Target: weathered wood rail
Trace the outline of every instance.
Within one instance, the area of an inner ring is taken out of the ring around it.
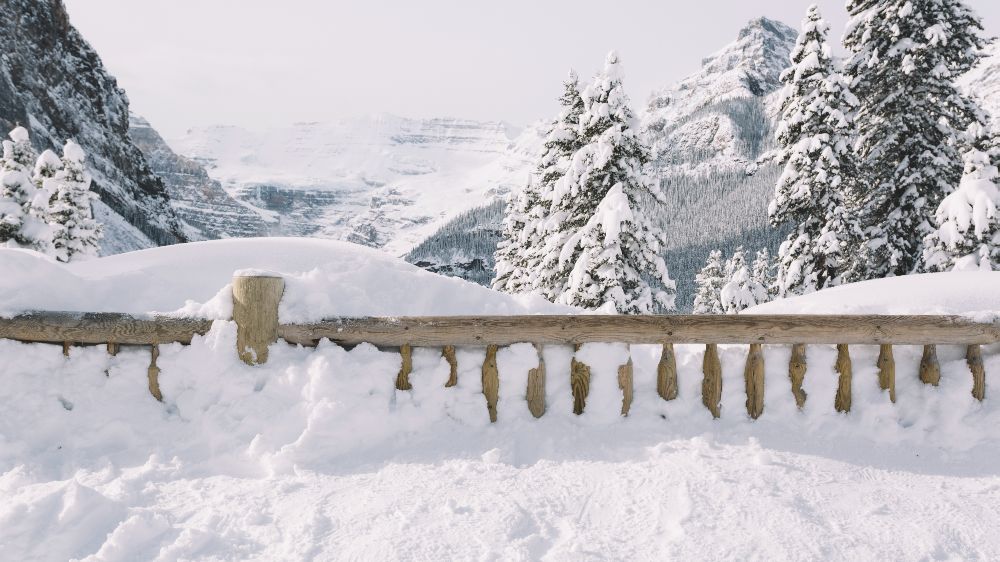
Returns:
[[[836,344],[838,354],[834,368],[838,375],[835,409],[844,413],[851,409],[852,368],[849,345],[880,345],[878,384],[896,402],[893,345],[921,345],[923,352],[917,377],[926,384],[937,386],[940,376],[936,344],[967,345],[966,359],[973,378],[972,393],[977,400],[984,400],[986,384],[980,345],[1000,342],[1000,324],[979,322],[956,316],[932,315],[893,316],[889,315],[677,315],[631,316],[587,315],[389,317],[341,318],[302,324],[278,324],[278,306],[285,285],[279,276],[238,276],[233,279],[234,319],[237,325],[237,352],[242,360],[251,365],[267,362],[268,346],[279,340],[311,347],[324,338],[346,346],[365,342],[379,346],[399,348],[402,360],[395,387],[409,391],[412,347],[440,347],[451,369],[447,387],[457,385],[457,363],[454,346],[481,346],[488,350],[482,369],[482,386],[491,420],[496,421],[500,378],[496,363],[497,347],[526,342],[536,344],[540,365],[530,371],[525,396],[532,414],[539,418],[545,411],[545,382],[547,375],[541,349],[545,344],[580,345],[593,342],[662,345],[662,353],[657,369],[656,393],[668,402],[678,396],[677,370],[673,344],[704,344],[702,401],[715,417],[720,417],[722,376],[717,344],[749,344],[744,377],[747,415],[755,419],[764,412],[764,344],[791,344],[792,352],[788,368],[792,396],[801,409],[808,398],[801,386],[807,370],[806,344]],[[60,344],[68,355],[71,345],[107,344],[108,353],[116,354],[120,345],[151,346],[149,386],[153,396],[161,400],[156,362],[160,343],[187,343],[211,330],[212,320],[169,317],[140,317],[119,313],[84,313],[35,311],[0,320],[0,339]],[[591,378],[590,367],[574,358],[569,372],[576,414],[584,411]],[[618,381],[623,395],[622,414],[627,416],[634,394],[631,359],[619,368]]]

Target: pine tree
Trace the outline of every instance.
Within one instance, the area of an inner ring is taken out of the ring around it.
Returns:
[[[723,310],[726,314],[734,314],[745,309],[767,301],[768,295],[766,286],[760,283],[747,264],[743,247],[738,247],[734,254],[726,263],[725,269],[726,281],[720,292],[720,299]]]
[[[981,109],[955,86],[955,79],[975,66],[985,44],[980,20],[961,0],[848,0],[850,19],[843,43],[851,52],[844,69],[860,102],[856,117],[858,137],[855,146],[867,191],[859,209],[865,231],[857,268],[851,275],[861,279],[908,274],[921,268],[923,239],[933,231],[932,216],[946,195],[952,192],[962,176],[962,166],[955,131],[963,131],[973,123],[983,124],[985,117]]]
[[[47,249],[47,229],[45,223],[31,212],[33,203],[37,190],[31,179],[36,161],[36,154],[31,144],[27,130],[19,126],[9,133],[10,140],[3,140],[3,156],[0,162],[0,243],[43,251]]]
[[[649,314],[656,308],[669,311],[674,305],[674,283],[669,277],[661,252],[664,241],[664,233],[642,213],[640,199],[644,198],[662,201],[663,195],[645,172],[650,156],[648,147],[640,137],[623,87],[620,62],[616,52],[610,52],[603,70],[583,93],[584,111],[580,117],[579,130],[582,146],[573,154],[566,173],[553,187],[545,258],[542,263],[547,275],[543,283],[549,290],[564,286],[556,301],[589,309],[603,309],[625,314]]]
[[[928,271],[966,270],[970,269],[993,270],[1000,267],[1000,217],[997,212],[1000,201],[1000,140],[995,131],[989,131],[979,126],[973,126],[970,145],[964,156],[964,173],[957,190],[944,198],[937,210],[935,217],[937,228],[925,239],[924,260]]]
[[[511,293],[528,292],[537,288],[538,271],[543,251],[545,222],[549,212],[551,194],[554,185],[565,173],[570,157],[579,148],[578,127],[583,108],[577,74],[571,70],[564,86],[564,92],[559,101],[562,107],[559,115],[553,122],[536,166],[536,170],[523,190],[511,197],[505,213],[502,236],[495,253],[496,275],[491,286],[496,290]]]
[[[62,169],[57,172],[50,183],[55,187],[49,198],[49,221],[53,230],[52,243],[54,257],[59,261],[68,262],[76,258],[96,256],[102,234],[100,225],[92,216],[92,202],[98,198],[90,189],[91,179],[85,170],[85,154],[79,145],[70,139],[63,148]]]
[[[705,265],[695,277],[696,289],[693,310],[693,314],[725,314],[721,299],[721,289],[726,282],[721,250],[713,250],[710,254]]]
[[[758,304],[769,301],[776,297],[778,293],[776,279],[773,271],[774,267],[770,254],[767,248],[763,248],[757,252],[751,268],[751,274],[754,282],[758,284],[765,289],[765,293],[761,297],[763,300],[758,299]]]
[[[809,8],[796,44],[791,54],[791,66],[781,74],[783,100],[776,138],[779,148],[775,151],[776,160],[785,166],[768,209],[771,224],[777,226],[790,221],[796,227],[780,247],[778,254],[777,292],[782,296],[807,293],[838,283],[849,266],[850,249],[860,237],[860,228],[853,222],[849,201],[857,196],[852,180],[858,175],[850,143],[852,113],[857,101],[844,78],[837,72],[827,40],[829,26],[815,5]]]

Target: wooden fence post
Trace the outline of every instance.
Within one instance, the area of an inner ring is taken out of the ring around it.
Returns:
[[[722,380],[721,365],[718,353],[717,344],[707,344],[704,354],[703,365],[703,370],[702,399],[703,403],[710,411],[714,418],[720,418],[720,413],[722,386]]]
[[[249,365],[264,364],[268,358],[268,346],[278,340],[278,305],[284,290],[284,280],[280,277],[262,276],[235,276],[232,283],[233,301],[233,318],[237,325],[237,350],[240,358]]]
[[[573,405],[573,414],[580,415],[584,412],[587,397],[589,393],[590,376],[591,375],[589,366],[577,360],[575,354],[571,361],[571,389],[574,400]],[[577,352],[582,346],[578,343],[575,347]]]
[[[877,364],[879,371],[878,377],[880,389],[889,391],[890,402],[895,404],[896,400],[895,377],[895,365],[892,346],[891,344],[881,344]]]
[[[838,344],[837,347],[838,354],[835,366],[836,371],[839,373],[838,382],[838,387],[835,399],[835,407],[836,411],[845,413],[850,411],[852,402],[852,367],[848,345],[844,344]]]
[[[489,416],[491,422],[497,422],[497,406],[499,390],[499,377],[496,357],[498,346],[492,344],[487,346],[486,356],[482,368],[482,379],[483,393],[486,398]]]
[[[157,365],[157,361],[159,353],[158,344],[153,344],[151,347],[151,361],[147,371],[148,387],[151,394],[155,399],[162,402],[162,395],[158,381],[160,370]]]
[[[627,363],[619,366],[618,373],[618,382],[623,394],[623,398],[621,410],[621,416],[628,416],[633,399],[634,388],[633,383],[633,362],[630,356]]]
[[[457,385],[457,362],[455,346],[447,345],[442,348],[442,354],[448,363],[450,368],[449,378],[444,387],[452,387]]]
[[[761,344],[750,344],[745,369],[746,410],[751,419],[758,419],[764,410],[764,397],[765,379],[764,362]]]
[[[923,346],[923,353],[920,364],[919,373],[919,377],[922,382],[934,386],[938,386],[940,379],[940,368],[936,352],[936,345],[931,344]]]
[[[792,392],[799,410],[803,408],[808,395],[802,388],[807,367],[806,348],[805,344],[793,344],[789,366],[789,377],[791,382]]]
[[[546,369],[543,354],[543,347],[540,345],[535,345],[538,357],[538,367],[529,370],[526,393],[526,398],[529,410],[535,418],[539,418],[545,413],[546,407]]]
[[[966,359],[973,376],[973,384],[972,395],[979,401],[983,401],[985,394],[985,372],[981,353],[981,349],[979,345],[968,345],[967,350]]]
[[[401,363],[400,371],[398,372],[395,387],[399,390],[411,390],[412,386],[409,380],[409,376],[412,370],[412,349],[409,344],[405,344],[400,347]]]
[[[657,392],[662,399],[669,401],[677,398],[678,394],[678,386],[676,360],[673,343],[666,343],[662,345],[661,354],[657,369]]]

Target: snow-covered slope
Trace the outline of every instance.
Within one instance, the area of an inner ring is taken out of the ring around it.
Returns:
[[[789,346],[765,346],[765,412],[755,421],[745,416],[745,346],[720,346],[723,376],[722,417],[715,421],[701,403],[702,346],[676,346],[680,396],[667,403],[656,395],[657,346],[633,346],[635,395],[629,417],[621,417],[617,367],[629,354],[622,344],[586,344],[575,356],[593,368],[586,412],[575,417],[568,374],[573,348],[545,345],[547,412],[532,419],[524,400],[528,371],[538,364],[534,346],[521,344],[499,350],[500,394],[497,424],[489,422],[481,382],[482,348],[458,349],[458,385],[445,388],[450,368],[438,349],[414,349],[410,391],[394,390],[400,354],[363,344],[349,350],[324,342],[314,349],[275,344],[266,365],[250,367],[237,360],[234,324],[218,320],[210,333],[186,346],[161,344],[158,362],[162,404],[148,392],[149,349],[126,346],[113,358],[101,347],[72,347],[67,358],[59,346],[0,341],[0,554],[3,560],[434,560],[723,559],[774,560],[999,559],[1000,555],[1000,396],[989,387],[984,402],[973,400],[963,347],[940,346],[941,385],[928,387],[916,378],[920,347],[896,346],[896,404],[878,389],[875,363],[878,346],[851,346],[855,374],[851,413],[834,412],[836,351],[830,346],[809,346],[805,407],[797,410],[788,381]],[[55,269],[26,252],[0,251],[4,299],[41,292],[61,304],[50,279],[61,275],[75,283],[118,284],[121,305],[131,302],[125,292],[170,275],[195,300],[214,294],[233,268],[257,263],[297,272],[289,299],[334,298],[349,306],[372,306],[368,311],[401,314],[451,307],[450,297],[483,314],[510,300],[485,289],[423,272],[374,251],[334,242],[265,239],[202,243],[151,250]],[[948,295],[969,295],[962,311],[996,307],[996,287],[969,275],[952,275],[948,291],[935,275],[890,279],[877,293],[919,295],[925,311],[959,311]],[[998,346],[983,348],[986,373],[1000,372]],[[144,309],[177,305],[139,292]],[[343,263],[339,269],[311,269],[328,258]]]
[[[142,155],[128,136],[128,101],[124,92],[107,72],[97,54],[71,24],[61,0],[6,0],[0,3],[0,135],[5,136],[18,123],[29,128],[36,149],[59,148],[71,137],[86,150],[88,168],[94,179],[94,188],[106,206],[101,211],[111,211],[123,219],[108,218],[112,225],[102,247],[104,253],[143,247],[144,239],[160,244],[173,243],[184,239],[184,234],[161,181],[150,169]],[[142,233],[137,237],[134,232],[118,237],[120,221],[127,223]]]
[[[176,151],[205,165],[211,175],[235,198],[257,208],[268,218],[267,231],[277,235],[304,235],[346,240],[384,249],[398,256],[435,231],[445,221],[463,211],[503,195],[526,180],[528,167],[542,140],[534,127],[521,131],[501,122],[480,122],[457,119],[405,119],[386,114],[324,123],[302,123],[283,128],[257,132],[235,127],[216,127],[191,130],[182,138],[170,140]]]
[[[340,316],[395,315],[524,314],[537,310],[552,313],[571,313],[575,310],[534,297],[504,295],[463,280],[436,275],[379,251],[347,242],[313,239],[277,238],[254,238],[200,242],[156,248],[68,264],[58,263],[36,252],[0,248],[0,317],[27,310],[50,310],[145,313],[158,312],[213,318],[228,318],[231,313],[231,294],[228,286],[235,271],[247,269],[265,270],[282,274],[286,280],[286,292],[282,300],[281,316],[288,321],[304,321]]]

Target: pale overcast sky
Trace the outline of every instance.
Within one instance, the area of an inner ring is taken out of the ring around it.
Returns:
[[[526,123],[553,115],[565,71],[572,66],[587,78],[600,68],[605,53],[614,47],[621,53],[626,72],[626,85],[636,107],[644,102],[652,89],[671,83],[698,69],[701,59],[729,43],[748,20],[763,15],[797,27],[811,0],[508,0],[489,2],[470,0],[336,0],[65,0],[73,23],[93,45],[129,95],[133,110],[147,117],[167,138],[182,134],[188,127],[224,123],[254,128],[380,112],[416,117],[447,116]],[[983,18],[988,35],[1000,35],[1000,0],[968,0]],[[845,22],[844,0],[818,1],[838,40]]]

